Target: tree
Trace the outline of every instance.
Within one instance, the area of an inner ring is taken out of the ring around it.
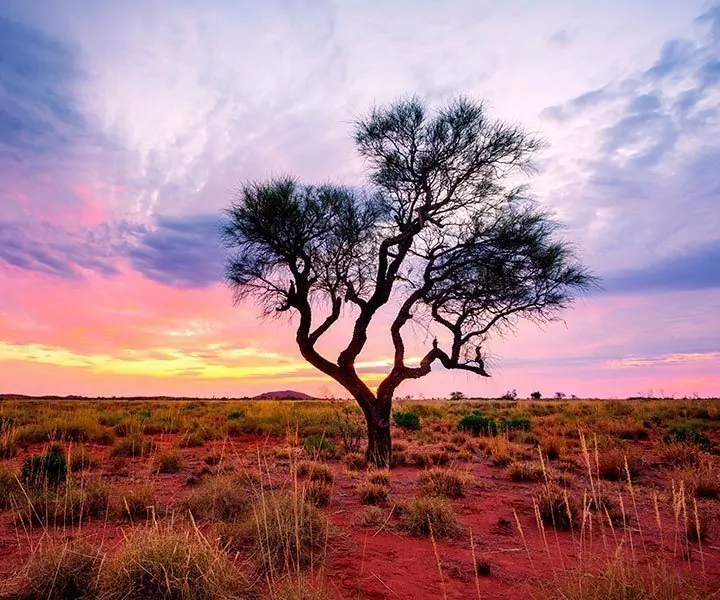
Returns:
[[[464,393],[460,391],[455,391],[450,394],[449,398],[453,401],[457,401],[464,400],[466,397]]]
[[[236,302],[252,299],[268,314],[289,311],[297,317],[295,335],[300,352],[308,362],[343,386],[356,400],[364,413],[368,432],[367,459],[377,466],[388,466],[391,458],[390,421],[393,396],[403,382],[430,374],[433,364],[489,378],[482,346],[489,334],[507,332],[522,318],[546,323],[592,285],[593,279],[566,242],[557,236],[558,224],[528,196],[526,187],[512,184],[519,176],[532,172],[532,157],[542,143],[516,126],[489,119],[482,104],[466,98],[455,99],[435,111],[415,97],[375,109],[355,123],[355,144],[366,165],[370,182],[363,190],[335,185],[305,185],[287,176],[264,182],[243,184],[226,213],[221,235],[229,256],[225,272]],[[391,313],[390,337],[394,350],[392,367],[374,392],[359,375],[354,365],[367,342],[369,326],[379,314]],[[416,321],[436,335],[418,364],[406,363],[406,325]],[[345,346],[334,360],[316,349],[319,340],[345,316],[354,321]]]
[[[535,391],[530,394],[530,398],[534,400],[539,400],[543,397],[542,396],[541,392],[537,391]]]

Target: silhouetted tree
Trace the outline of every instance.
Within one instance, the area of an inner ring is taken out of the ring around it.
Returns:
[[[343,386],[357,401],[365,416],[368,429],[367,459],[372,463],[385,467],[391,460],[390,420],[393,395],[402,382],[426,376],[435,364],[488,377],[482,346],[487,335],[509,329],[522,317],[541,322],[551,320],[593,281],[568,244],[557,236],[558,225],[528,197],[525,187],[511,184],[521,175],[532,171],[531,158],[541,143],[516,126],[489,119],[482,104],[462,97],[433,112],[419,99],[403,100],[389,106],[375,109],[355,123],[355,142],[368,170],[369,184],[364,190],[332,185],[309,186],[287,177],[243,185],[227,212],[221,233],[229,255],[226,274],[237,302],[251,297],[266,313],[290,311],[297,315],[296,342],[305,360]],[[354,367],[367,341],[369,326],[384,308],[391,314],[390,336],[394,349],[393,365],[375,392],[365,383]],[[411,321],[422,323],[437,335],[418,364],[406,364],[404,331]],[[317,350],[318,340],[346,314],[354,320],[347,344],[333,360]]]

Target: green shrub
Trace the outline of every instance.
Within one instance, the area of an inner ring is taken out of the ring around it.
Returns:
[[[671,428],[666,434],[663,439],[665,444],[684,443],[691,443],[707,451],[712,449],[713,444],[709,438],[704,434],[691,427],[685,426]]]
[[[245,412],[242,410],[237,409],[239,410],[234,410],[229,413],[228,414],[227,418],[231,421],[239,420],[245,417]]]
[[[24,463],[22,469],[22,480],[25,485],[32,488],[48,487],[53,488],[58,486],[66,480],[67,476],[67,462],[65,456],[58,450],[48,452],[41,456],[29,457]]]
[[[415,412],[411,411],[397,411],[393,413],[393,421],[395,425],[403,429],[410,430],[419,430],[421,427],[419,415]]]
[[[465,431],[470,432],[473,436],[486,435],[496,435],[498,431],[498,425],[492,417],[487,417],[477,412],[473,412],[462,417],[458,424],[458,429],[461,431]]]
[[[302,442],[303,449],[310,454],[319,454],[323,453],[332,454],[336,453],[336,446],[332,441],[328,440],[325,434],[316,433],[309,436]]]

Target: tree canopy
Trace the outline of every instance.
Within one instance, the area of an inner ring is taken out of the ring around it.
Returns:
[[[548,322],[594,284],[594,279],[559,232],[559,224],[531,197],[519,177],[532,173],[532,159],[542,142],[519,127],[488,118],[484,105],[469,98],[455,99],[435,111],[416,97],[375,109],[355,123],[355,143],[366,164],[368,183],[360,189],[335,185],[306,185],[289,176],[244,184],[226,213],[221,235],[228,252],[227,277],[237,300],[253,299],[266,313],[290,311],[297,315],[296,340],[304,359],[349,390],[364,411],[369,425],[368,458],[384,465],[389,459],[389,448],[379,448],[389,442],[389,418],[393,393],[403,381],[427,375],[435,364],[488,377],[482,345],[487,336],[511,328],[521,319]],[[389,311],[392,298],[393,317],[389,332],[394,354],[392,368],[374,393],[355,371],[355,364],[367,341],[369,325],[384,306]],[[334,359],[320,354],[315,347],[318,341],[347,312],[354,321],[345,346]],[[418,364],[406,364],[406,326],[413,320],[430,329],[436,336]]]

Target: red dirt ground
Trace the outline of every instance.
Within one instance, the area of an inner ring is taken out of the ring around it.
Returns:
[[[360,528],[356,522],[362,509],[356,487],[365,474],[348,472],[340,461],[329,461],[336,476],[331,504],[324,509],[336,527],[323,577],[339,598],[400,599],[446,598],[451,599],[479,598],[528,599],[542,585],[563,574],[564,570],[584,565],[592,569],[611,557],[618,546],[635,555],[638,561],[651,563],[659,557],[700,585],[720,589],[720,527],[716,526],[702,547],[702,560],[696,543],[689,561],[683,559],[684,538],[676,552],[672,506],[666,479],[654,471],[637,479],[635,493],[640,520],[629,529],[606,530],[604,543],[597,529],[592,540],[586,539],[580,552],[580,532],[555,532],[548,528],[545,537],[538,531],[531,498],[538,484],[510,482],[502,468],[494,468],[484,457],[470,462],[457,463],[450,468],[467,470],[477,477],[481,485],[471,488],[465,497],[452,502],[465,529],[455,541],[438,540],[435,547],[429,539],[411,537],[397,531],[392,517],[385,528]],[[180,474],[153,475],[160,510],[170,510],[189,490],[186,477],[204,466],[203,459],[212,452],[221,452],[238,465],[261,465],[275,480],[288,473],[288,461],[274,457],[274,450],[285,445],[285,439],[245,435],[226,442],[207,442],[203,448],[182,449],[184,464]],[[0,576],[7,576],[17,569],[43,534],[42,527],[24,531],[11,511],[0,512]],[[98,471],[118,493],[146,479],[151,469],[148,459],[127,459],[125,471],[114,471],[107,446],[88,446],[103,466]],[[71,527],[53,529],[51,535],[91,537],[112,548],[131,524],[96,521],[85,522],[79,530]],[[391,497],[383,511],[389,516],[394,502],[413,496],[418,490],[420,467],[398,467],[391,471]],[[490,562],[491,575],[475,578],[470,533],[473,537],[476,557]],[[572,477],[572,489],[581,495],[586,480],[579,469]],[[658,490],[663,532],[658,531],[652,496]],[[613,484],[616,489],[623,489],[627,513],[635,513],[625,484]],[[173,436],[155,436],[160,447],[176,443]],[[18,465],[38,448],[33,448],[12,460]],[[509,531],[498,526],[499,518],[512,522]],[[521,536],[515,521],[515,512],[525,535]],[[652,452],[649,444],[643,451]]]

